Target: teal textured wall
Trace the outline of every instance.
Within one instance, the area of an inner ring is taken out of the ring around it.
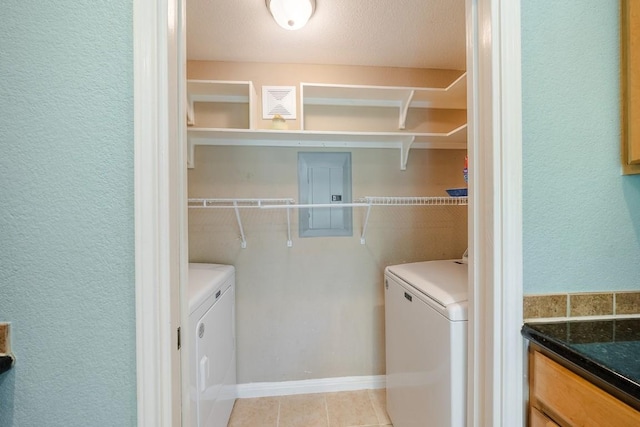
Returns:
[[[132,2],[94,0],[24,1],[10,0],[2,2],[0,25],[0,321],[13,321],[13,348],[18,361],[12,370],[0,376],[0,425],[4,427],[21,426],[132,426],[136,424],[134,258]]]
[[[524,294],[640,289],[640,176],[621,176],[619,162],[619,17],[618,0],[522,1],[523,161],[523,210]]]

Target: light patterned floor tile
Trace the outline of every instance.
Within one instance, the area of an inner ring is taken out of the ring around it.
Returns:
[[[386,393],[385,389],[319,394],[313,394],[258,398],[236,400],[228,427],[380,427],[392,427],[386,411]]]
[[[391,421],[386,410],[386,389],[378,389],[368,390],[378,421],[380,425],[391,425]]]
[[[378,420],[367,390],[352,391],[333,393],[328,393],[326,397],[329,416],[330,427],[372,426],[378,425]]]
[[[261,398],[237,399],[233,409],[228,427],[277,427],[279,406],[280,397],[265,397]]]
[[[328,427],[326,399],[324,394],[308,394],[304,395],[282,396],[280,404],[280,417],[278,427]]]

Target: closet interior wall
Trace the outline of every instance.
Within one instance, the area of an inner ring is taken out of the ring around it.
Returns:
[[[191,262],[209,262],[235,265],[237,272],[237,366],[239,383],[268,382],[353,376],[383,375],[385,371],[383,270],[386,265],[434,259],[459,258],[467,246],[467,208],[463,206],[401,206],[373,208],[369,218],[366,245],[359,244],[365,213],[365,208],[353,208],[353,237],[299,238],[297,212],[292,215],[293,247],[286,247],[287,222],[285,209],[246,209],[240,212],[248,246],[242,249],[234,209],[189,209],[189,257]],[[188,198],[290,198],[298,200],[297,175],[297,152],[302,151],[327,151],[319,148],[292,148],[233,146],[196,146],[195,167],[188,170]],[[366,196],[446,196],[445,189],[464,186],[462,171],[466,150],[413,149],[405,171],[398,169],[398,152],[387,149],[333,149],[329,151],[351,151],[353,199]],[[188,61],[188,79],[252,80],[260,96],[262,84],[298,86],[299,82],[412,86],[447,86],[461,71],[420,70],[365,67],[259,64]],[[297,129],[296,121],[289,121],[289,129]],[[269,123],[258,122],[258,127],[269,128]]]

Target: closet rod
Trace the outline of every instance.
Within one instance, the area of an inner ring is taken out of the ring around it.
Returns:
[[[247,198],[201,199],[188,199],[188,208],[230,208],[234,209],[241,239],[241,247],[245,249],[247,244],[239,210],[246,208],[273,209],[287,209],[287,231],[288,235],[287,246],[292,248],[290,210],[296,208],[336,208],[363,207],[367,208],[363,224],[360,241],[363,246],[366,242],[365,237],[372,206],[462,206],[468,204],[468,197],[424,196],[365,196],[352,203],[329,203],[307,204],[296,204],[294,199],[281,198],[275,199]]]
[[[263,209],[280,209],[303,208],[332,208],[355,207],[365,207],[370,205],[368,203],[360,202],[355,203],[327,203],[305,204],[276,205],[261,205],[260,208]]]
[[[260,208],[264,203],[275,204],[280,203],[289,205],[295,203],[295,199],[285,198],[190,198],[188,201],[188,207],[191,208],[237,208]]]
[[[433,196],[366,196],[356,201],[377,206],[423,206],[454,205],[465,205],[469,202],[467,197],[434,196]]]
[[[353,203],[329,203],[307,204],[295,204],[295,199],[281,198],[275,199],[259,198],[251,199],[247,198],[203,199],[189,199],[188,208],[243,208],[278,209],[303,208],[328,208],[351,207],[386,206],[415,206],[464,205],[468,204],[468,197],[430,196],[425,197],[417,196],[366,196],[355,200]]]

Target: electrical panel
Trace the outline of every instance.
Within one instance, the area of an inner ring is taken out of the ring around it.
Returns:
[[[340,207],[345,203],[351,203],[351,153],[299,152],[298,158],[299,200],[301,204],[312,204],[321,206],[299,209],[299,237],[344,236],[352,236],[352,209],[348,207]]]

